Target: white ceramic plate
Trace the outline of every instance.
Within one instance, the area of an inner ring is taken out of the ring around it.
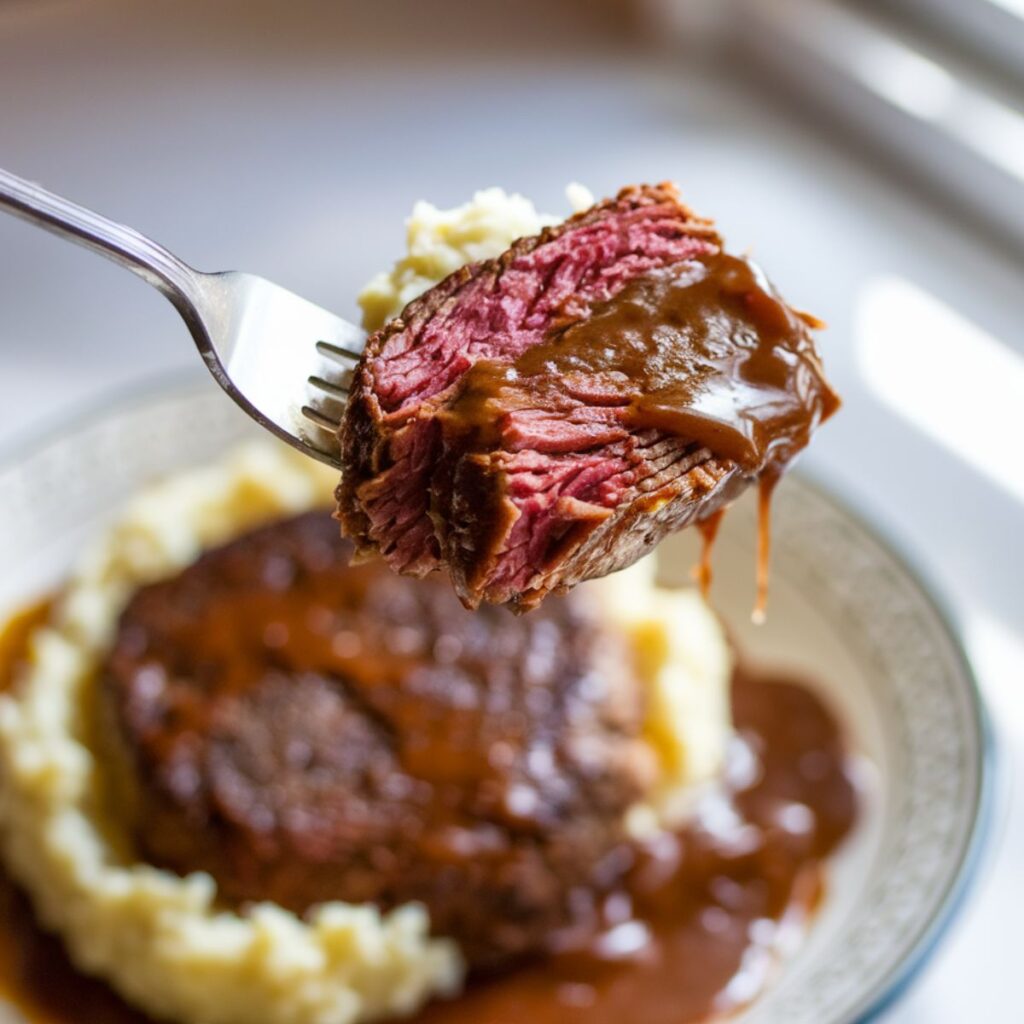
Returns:
[[[716,552],[713,598],[746,652],[756,661],[801,671],[838,711],[863,762],[867,810],[856,832],[835,859],[826,899],[808,940],[784,966],[771,989],[739,1018],[746,1024],[848,1024],[870,1016],[897,991],[932,947],[960,897],[979,848],[988,790],[989,746],[982,707],[969,669],[941,612],[906,565],[848,512],[805,480],[788,478],[779,489],[774,509],[773,579],[768,624],[752,627],[754,516],[744,501],[727,517]],[[191,378],[124,401],[114,402],[0,463],[0,615],[57,584],[79,547],[117,511],[121,502],[149,480],[211,457],[256,430],[208,380]],[[668,573],[685,575],[694,558],[692,537],[680,536],[662,545],[662,563]]]

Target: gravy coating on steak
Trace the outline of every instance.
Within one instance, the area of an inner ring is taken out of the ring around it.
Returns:
[[[339,519],[362,553],[378,553],[396,570],[417,576],[444,567],[467,607],[490,601],[525,609],[588,578],[621,569],[638,559],[667,533],[712,517],[758,478],[766,491],[839,403],[825,379],[809,328],[818,322],[789,309],[752,263],[725,253],[718,233],[681,204],[673,186],[634,187],[532,238],[521,239],[498,258],[465,267],[434,287],[368,340],[340,431],[344,472],[337,492]]]
[[[654,755],[640,737],[642,697],[625,647],[580,595],[549,602],[536,616],[518,617],[495,606],[467,613],[442,576],[420,581],[398,577],[379,562],[350,566],[352,550],[327,512],[317,512],[265,527],[206,554],[176,577],[139,589],[123,612],[114,644],[102,672],[101,698],[116,748],[117,775],[141,854],[179,872],[208,871],[231,903],[267,899],[298,912],[325,901],[369,902],[386,909],[414,900],[427,905],[434,934],[456,938],[472,966],[489,968],[545,948],[553,933],[579,925],[629,865],[622,816],[651,782]]]

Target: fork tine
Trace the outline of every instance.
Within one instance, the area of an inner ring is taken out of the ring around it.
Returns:
[[[335,344],[321,340],[316,342],[316,348],[319,353],[326,356],[334,358],[342,362],[349,363],[357,362],[361,357],[361,352],[354,352]]]
[[[301,409],[302,414],[309,420],[321,428],[334,434],[340,427],[340,420],[335,420],[321,411],[305,404]]]
[[[326,395],[342,400],[347,399],[348,393],[348,388],[343,384],[339,382],[333,382],[316,375],[308,377],[308,382],[310,386],[324,392]]]

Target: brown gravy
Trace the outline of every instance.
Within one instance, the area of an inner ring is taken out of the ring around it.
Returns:
[[[707,799],[694,825],[638,854],[627,889],[607,902],[605,930],[577,944],[565,936],[562,952],[499,977],[475,981],[459,999],[433,1004],[413,1020],[417,1024],[546,1024],[577,1021],[591,1024],[617,1024],[630,1018],[649,1024],[691,1024],[728,1014],[755,998],[779,961],[786,937],[798,932],[817,906],[823,887],[824,860],[852,828],[858,809],[839,724],[809,688],[791,680],[739,671],[732,688],[734,719],[742,743],[736,744],[724,792]],[[58,940],[43,933],[35,925],[26,899],[0,874],[0,998],[16,1005],[32,1024],[146,1024],[150,1019],[126,1006],[108,987],[73,970]],[[46,618],[45,605],[17,618],[0,637],[0,689],[8,687],[23,656],[28,631]]]
[[[686,262],[669,273],[634,280],[612,299],[597,305],[589,319],[572,323],[520,354],[511,368],[492,360],[480,360],[467,371],[448,418],[486,437],[496,429],[494,410],[544,407],[547,398],[564,392],[573,395],[576,382],[585,380],[589,391],[600,390],[603,405],[627,408],[627,422],[638,428],[657,428],[700,444],[721,458],[733,460],[749,475],[759,474],[768,464],[786,464],[809,442],[812,432],[839,407],[839,399],[826,381],[808,327],[821,324],[790,309],[771,289],[753,263],[720,252]]]
[[[480,360],[468,370],[447,416],[450,429],[472,433],[485,442],[495,441],[502,419],[495,411],[537,408],[559,408],[566,395],[584,394],[589,403],[623,410],[624,423],[637,429],[656,428],[695,443],[738,465],[746,478],[761,478],[757,616],[763,615],[767,589],[769,500],[775,481],[809,441],[814,430],[837,410],[841,401],[826,380],[809,328],[821,323],[786,306],[752,262],[721,252],[689,261],[665,274],[634,280],[612,299],[597,305],[589,319],[568,325],[522,353],[511,367],[492,360]],[[705,557],[700,577],[705,584],[710,580]]]

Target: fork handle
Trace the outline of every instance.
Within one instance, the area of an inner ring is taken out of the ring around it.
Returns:
[[[192,329],[198,326],[200,305],[202,301],[201,275],[158,244],[133,229],[113,221],[0,168],[0,207],[25,220],[88,248],[129,269],[165,294],[173,303]]]

